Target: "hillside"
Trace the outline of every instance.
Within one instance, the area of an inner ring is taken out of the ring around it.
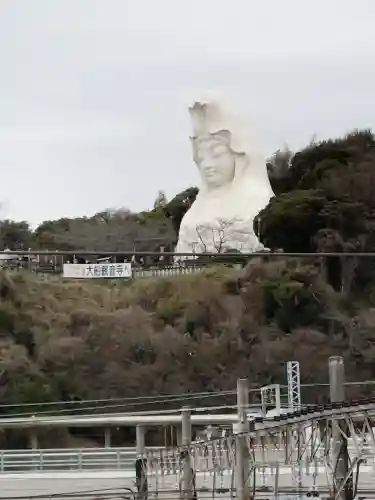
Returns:
[[[248,376],[253,386],[285,380],[285,360],[296,359],[301,362],[303,381],[325,382],[327,357],[335,353],[345,354],[349,379],[370,379],[374,377],[373,348],[375,313],[372,294],[365,303],[355,304],[331,288],[322,277],[321,268],[317,263],[277,258],[270,263],[255,259],[241,272],[223,267],[207,269],[203,274],[163,279],[141,279],[130,283],[112,284],[62,280],[52,277],[44,281],[27,271],[1,275],[1,293],[0,314],[1,348],[0,370],[2,374],[1,395],[3,403],[90,399],[233,388],[237,377]]]

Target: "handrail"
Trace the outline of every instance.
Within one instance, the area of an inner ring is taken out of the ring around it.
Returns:
[[[97,448],[75,449],[51,449],[29,450],[0,450],[0,473],[13,473],[36,471],[46,471],[50,472],[57,471],[83,471],[87,470],[91,471],[100,470],[133,470],[137,454],[135,448],[131,447],[124,448]],[[150,447],[149,450],[158,450],[158,447]]]
[[[51,449],[29,450],[0,450],[0,475],[5,473],[52,472],[119,471],[134,471],[135,461],[137,457],[137,453],[135,448],[127,447],[125,448],[97,448],[75,449]],[[179,460],[175,457],[168,456],[168,450],[161,447],[149,447],[145,450],[149,452],[164,450],[165,452],[164,458],[173,469],[180,466]]]
[[[63,416],[32,416],[20,417],[2,416],[0,428],[58,427],[87,427],[108,425],[109,426],[116,425],[132,427],[139,424],[150,424],[154,425],[159,424],[177,424],[181,423],[181,414],[174,413],[155,415],[135,414],[131,413],[119,414],[104,413],[102,414],[91,414]],[[237,414],[203,414],[192,414],[191,419],[192,423],[197,425],[216,424],[231,424],[238,421]]]

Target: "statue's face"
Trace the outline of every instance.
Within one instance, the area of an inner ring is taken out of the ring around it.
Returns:
[[[232,182],[234,178],[235,170],[235,158],[229,147],[229,144],[225,141],[219,140],[213,136],[205,139],[198,140],[195,145],[196,149],[195,156],[196,161],[202,176],[209,187],[219,187]]]

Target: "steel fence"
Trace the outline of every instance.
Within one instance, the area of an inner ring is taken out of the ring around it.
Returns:
[[[128,447],[126,448],[58,449],[24,450],[4,450],[0,451],[0,473],[25,473],[33,471],[50,472],[75,471],[101,471],[130,470],[134,471],[136,456],[136,449]]]

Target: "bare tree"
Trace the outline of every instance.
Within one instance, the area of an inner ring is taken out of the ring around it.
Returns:
[[[192,251],[194,252],[198,250],[204,253],[208,252],[223,253],[228,250],[235,249],[241,251],[252,237],[254,237],[252,232],[241,228],[241,222],[236,219],[218,219],[215,224],[206,224],[198,225],[196,228],[197,241],[191,243]]]
[[[270,177],[277,178],[282,177],[286,175],[290,167],[292,159],[294,155],[293,151],[285,144],[283,148],[275,151],[271,157],[267,159],[267,169]]]

